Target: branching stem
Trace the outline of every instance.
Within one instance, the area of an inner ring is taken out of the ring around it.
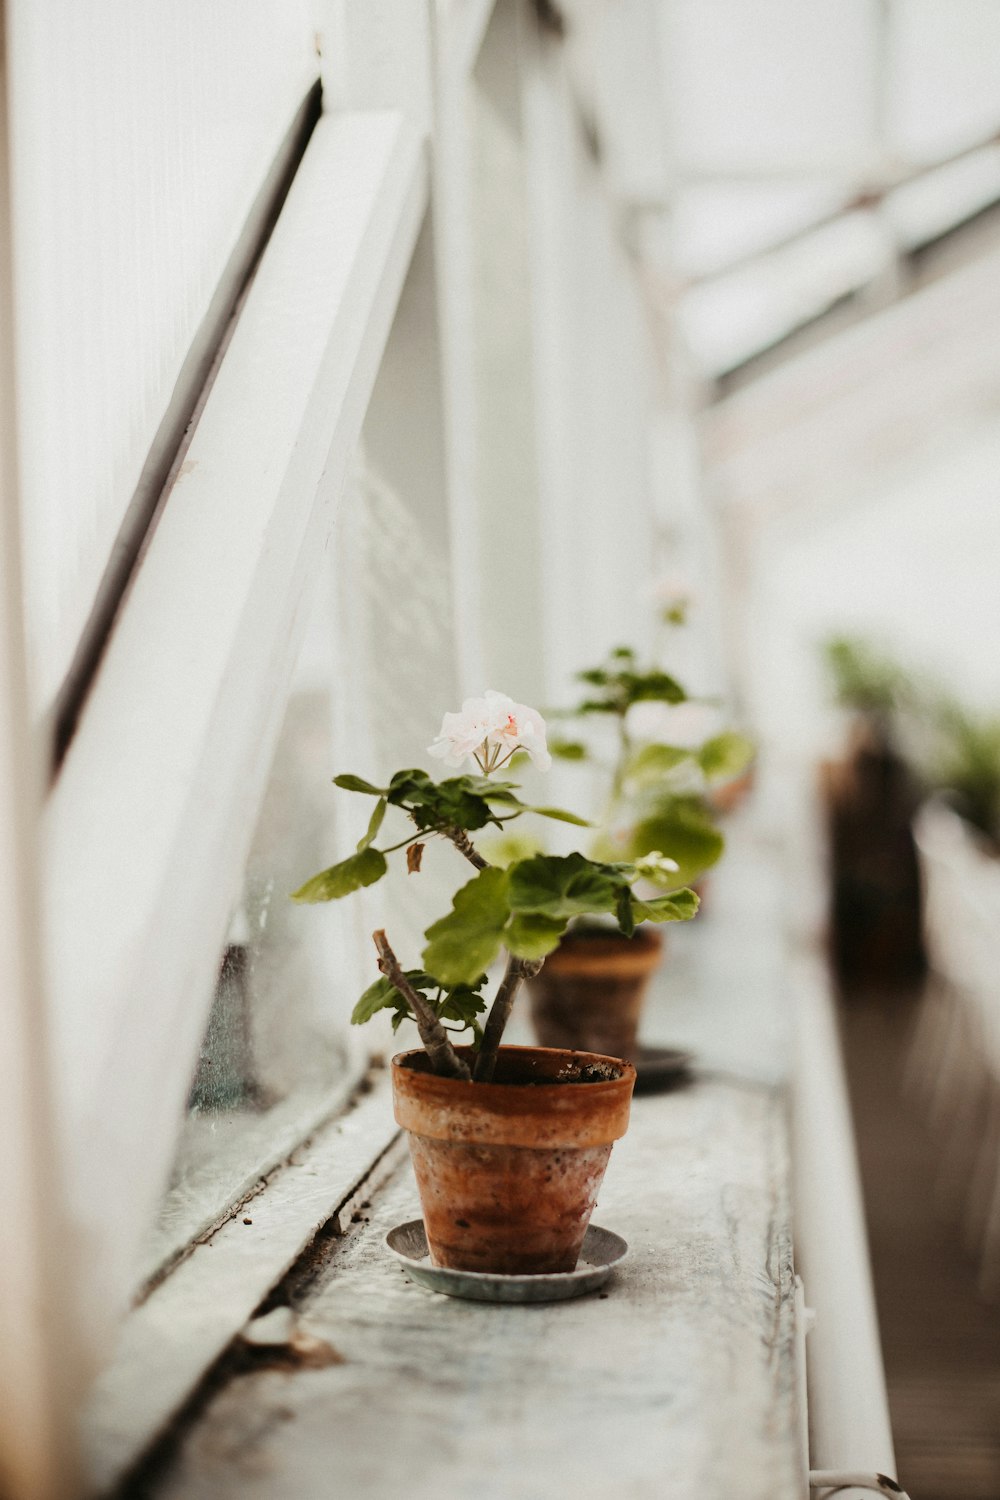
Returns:
[[[545,960],[530,960],[508,955],[507,966],[484,1027],[482,1040],[472,1076],[476,1082],[491,1082],[495,1071],[498,1051],[517,994],[523,981],[538,975]],[[489,863],[475,848],[466,831],[455,826],[439,830],[477,870],[489,869]],[[414,1010],[421,1036],[429,1053],[436,1072],[445,1071],[436,1064],[432,1050],[420,1022],[420,1014],[409,986],[399,984],[380,959],[380,966],[406,997]],[[445,1030],[431,1013],[431,1020],[439,1030],[457,1065],[466,1071],[456,1076],[470,1077],[469,1071],[450,1047]],[[417,1000],[425,1009],[429,1009],[421,996]],[[384,933],[375,935],[377,947],[380,936],[384,939]]]
[[[465,831],[456,827],[450,827],[440,830],[453,844],[460,853],[478,870],[489,868],[489,863],[477,851]]]
[[[425,998],[410,984],[389,943],[384,930],[377,930],[372,937],[379,955],[379,968],[407,1001],[413,1013],[421,1039],[430,1059],[432,1068],[436,1074],[468,1081],[472,1075],[466,1063],[458,1057],[444,1027]]]

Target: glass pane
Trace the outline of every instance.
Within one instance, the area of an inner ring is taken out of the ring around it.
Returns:
[[[287,1157],[312,1126],[338,1109],[357,1077],[362,1054],[346,1023],[357,992],[349,971],[354,945],[345,928],[346,912],[298,907],[287,898],[303,879],[332,861],[338,838],[333,824],[337,801],[330,785],[334,764],[328,610],[321,609],[297,669],[256,825],[243,883],[222,950],[210,1015],[191,1091],[171,1183],[146,1257],[145,1272],[151,1274],[251,1190],[264,1173]]]

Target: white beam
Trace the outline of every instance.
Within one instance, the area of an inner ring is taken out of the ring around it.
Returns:
[[[6,15],[0,6],[0,1165],[5,1197],[0,1236],[0,1493],[14,1500],[66,1500],[78,1490],[71,1414],[79,1364],[70,1307],[76,1249],[66,1231],[53,1132],[55,1106],[49,1065],[39,932],[37,852],[42,766],[39,735],[30,728],[23,619],[11,241]]]

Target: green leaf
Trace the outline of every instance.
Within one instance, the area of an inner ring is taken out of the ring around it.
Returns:
[[[748,738],[734,731],[726,731],[706,741],[698,753],[698,758],[705,776],[710,781],[729,780],[742,774],[752,762],[755,754],[755,746]]]
[[[555,920],[567,920],[574,916],[615,910],[619,891],[626,879],[621,870],[614,866],[597,863],[578,853],[565,856],[537,855],[512,865],[509,871],[510,881],[509,900],[512,910],[541,914]]]
[[[396,1013],[393,1018],[393,1031],[397,1030],[402,1021],[412,1016],[407,998],[385,977],[381,977],[366,990],[355,1005],[350,1019],[352,1024],[364,1024],[382,1009],[393,1009]],[[424,994],[440,989],[437,981],[423,970],[403,971],[412,988]]]
[[[527,806],[525,810],[550,819],[560,821],[582,827],[589,827],[593,826],[591,822],[573,813],[562,809],[545,806]]]
[[[684,689],[676,679],[661,670],[654,670],[644,674],[621,674],[626,681],[630,704],[641,701],[662,701],[673,704],[686,701],[687,695]]]
[[[633,896],[632,905],[634,918],[637,922],[650,921],[655,923],[688,920],[696,914],[700,903],[697,895],[691,890],[684,888],[660,897],[656,897],[649,901],[643,901]]]
[[[579,704],[575,712],[580,715],[587,715],[596,713],[607,714],[614,714],[625,711],[615,700],[586,699]]]
[[[549,750],[554,757],[569,761],[581,761],[588,758],[588,749],[584,742],[559,739],[549,739],[548,744]]]
[[[684,763],[694,760],[697,752],[685,748],[655,743],[646,745],[633,756],[627,768],[628,775],[638,780],[650,781],[668,774]]]
[[[385,793],[390,804],[402,806],[419,806],[434,798],[437,785],[426,772],[419,768],[398,770],[392,777]]]
[[[387,807],[387,801],[384,796],[379,798],[371,816],[365,836],[359,842],[357,846],[358,852],[362,852],[372,843],[380,828],[384,818]]]
[[[518,957],[528,959],[543,958],[556,948],[566,929],[566,921],[534,913],[514,913],[504,931],[504,942],[509,951]]]
[[[422,955],[425,968],[448,988],[461,984],[472,984],[496,957],[500,950],[503,931],[510,914],[508,898],[508,871],[487,867],[455,893],[452,912],[430,926],[425,933],[428,943]]]
[[[440,1019],[460,1022],[467,1027],[475,1028],[476,1018],[486,1010],[487,1006],[486,1000],[475,986],[459,985],[450,991],[435,1008]],[[479,983],[485,982],[486,976],[482,975]]]
[[[386,873],[387,865],[384,855],[376,849],[366,848],[345,860],[314,876],[291,895],[293,900],[304,903],[316,903],[338,899],[360,888],[374,884]]]
[[[409,1007],[405,999],[387,977],[381,977],[366,990],[357,1002],[351,1014],[351,1024],[359,1025],[367,1022],[379,1011],[390,1008],[402,1013],[404,1019],[409,1013]]]
[[[466,831],[474,831],[497,820],[483,791],[484,786],[494,794],[494,800],[511,802],[511,783],[499,782],[493,788],[485,778],[468,776],[455,777],[436,783],[421,769],[399,771],[393,776],[386,794],[390,804],[405,807],[422,831],[447,827],[457,827]]]
[[[334,778],[334,784],[344,789],[379,797],[385,794],[385,789],[376,787],[362,778],[351,774],[343,774]]]
[[[633,859],[658,851],[677,861],[679,868],[677,875],[677,887],[689,884],[718,860],[724,850],[724,839],[700,798],[677,796],[662,799],[649,814],[634,826],[628,852]]]

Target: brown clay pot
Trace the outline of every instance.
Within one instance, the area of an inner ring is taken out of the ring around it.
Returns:
[[[581,1049],[627,1058],[635,1056],[639,1020],[650,978],[662,960],[663,936],[654,928],[643,926],[630,939],[615,931],[569,933],[547,959],[539,975],[529,982],[532,1022],[542,1046]]]
[[[408,1133],[432,1263],[446,1267],[503,1274],[540,1274],[574,1270],[614,1141],[626,1132],[635,1071],[631,1064],[612,1057],[526,1047],[502,1047],[493,1083],[474,1083],[433,1075],[423,1049],[399,1054],[391,1060],[395,1119]],[[460,1055],[470,1056],[470,1048],[458,1048]]]

